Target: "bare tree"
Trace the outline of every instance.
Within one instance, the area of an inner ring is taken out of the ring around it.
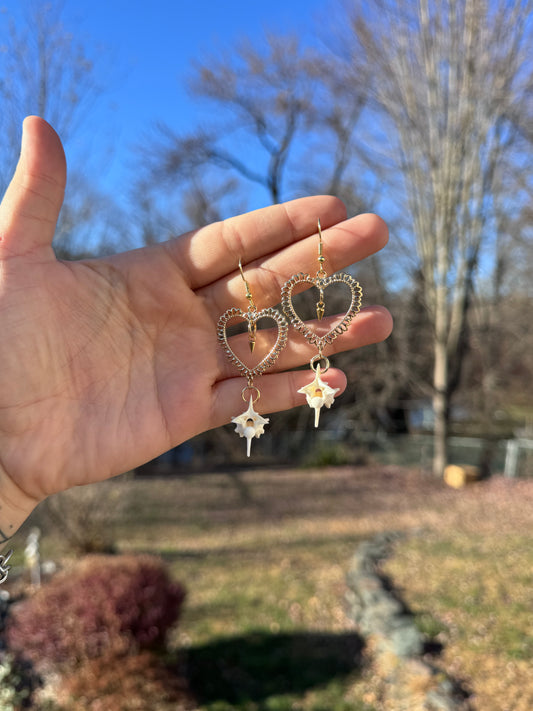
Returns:
[[[2,18],[6,33],[1,55],[0,74],[0,96],[3,108],[1,122],[2,132],[11,140],[6,142],[4,150],[11,151],[11,163],[15,162],[18,156],[18,143],[21,117],[34,113],[47,119],[66,141],[78,130],[99,92],[94,78],[93,63],[83,46],[76,41],[72,33],[62,24],[60,8],[52,3],[35,3],[27,6],[21,22],[17,23],[7,15]]]
[[[233,178],[231,186],[243,194],[245,184],[263,187],[271,204],[317,189],[335,194],[342,191],[350,163],[353,159],[353,133],[365,102],[365,91],[345,94],[338,60],[302,47],[295,37],[275,37],[267,36],[264,46],[256,47],[244,41],[231,56],[209,60],[195,67],[190,83],[191,93],[208,107],[211,119],[188,135],[178,135],[169,125],[159,125],[148,155],[142,157],[152,164],[151,180],[159,184],[178,184],[188,192],[189,199],[207,197],[211,206],[228,174]]]
[[[533,398],[531,353],[533,348],[533,337],[530,326],[533,295],[531,276],[533,265],[533,210],[530,203],[518,212],[508,212],[503,204],[498,207],[498,231],[494,246],[494,267],[486,279],[477,283],[473,312],[470,319],[472,334],[473,354],[469,368],[470,382],[476,386],[475,400],[480,418],[488,432],[510,424],[523,426],[527,415],[527,407]],[[520,173],[516,193],[527,188],[527,179],[524,186],[524,175]],[[509,409],[510,404],[514,405],[514,413]]]
[[[5,189],[18,159],[21,125],[25,115],[36,114],[48,120],[60,134],[67,147],[71,138],[81,131],[101,90],[96,81],[92,59],[86,49],[64,25],[61,18],[61,4],[44,2],[23,3],[22,20],[15,22],[6,12],[0,17],[4,39],[0,56],[0,130],[2,137],[0,145],[0,189]],[[119,219],[116,206],[109,196],[105,196],[94,185],[90,186],[85,170],[78,170],[72,159],[65,205],[60,217],[54,245],[60,257],[80,257],[96,250],[100,251],[117,239]]]
[[[296,40],[284,41],[271,37],[268,42],[268,54],[265,58],[250,43],[242,43],[234,57],[212,60],[205,64],[196,66],[190,83],[192,94],[216,107],[216,116],[223,118],[186,136],[178,136],[170,126],[161,125],[158,132],[157,162],[154,167],[156,176],[174,181],[198,175],[197,170],[200,166],[205,175],[210,166],[227,171],[265,188],[272,203],[281,201],[284,174],[290,151],[299,128],[306,121],[311,102],[311,87],[303,72],[299,46]]]
[[[434,473],[441,475],[446,463],[450,398],[459,381],[467,334],[467,316],[483,248],[489,245],[496,226],[494,200],[508,199],[508,210],[517,197],[505,192],[509,175],[526,168],[531,176],[531,161],[525,161],[520,151],[531,132],[533,78],[530,53],[533,42],[530,14],[533,4],[530,0],[406,0],[400,3],[384,0],[375,4],[375,14],[369,13],[367,6],[354,15],[354,55],[364,53],[374,76],[373,95],[382,139],[386,136],[398,171],[403,175],[405,206],[409,213],[423,285],[424,300],[431,321],[434,360],[432,390],[435,425]]]

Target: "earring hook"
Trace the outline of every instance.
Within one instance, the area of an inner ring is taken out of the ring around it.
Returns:
[[[318,219],[318,231],[319,239],[318,256],[319,268],[316,274],[317,280],[324,279],[327,275],[323,265],[325,260],[323,253],[322,233],[320,219]],[[324,294],[322,286],[319,286],[319,300],[316,304],[317,319],[321,321],[324,316],[325,310]]]
[[[246,298],[248,299],[249,303],[251,309],[256,310],[256,308],[251,291],[249,284],[245,277],[242,265],[241,259],[240,258],[238,264],[240,272],[246,288]]]
[[[319,266],[319,270],[317,276],[321,277],[325,277],[326,275],[323,265],[325,258],[323,255],[323,250],[322,233],[320,219],[318,219],[318,225],[319,245],[318,258]]]
[[[257,310],[253,298],[249,284],[245,277],[240,257],[239,259],[239,269],[246,288],[246,297],[249,303],[249,313]],[[255,320],[248,320],[249,347],[252,354],[255,347],[257,326]]]

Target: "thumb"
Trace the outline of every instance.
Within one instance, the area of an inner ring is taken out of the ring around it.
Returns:
[[[0,253],[12,255],[22,255],[41,247],[50,246],[63,200],[66,181],[66,161],[61,141],[52,127],[44,120],[35,116],[29,116],[24,121],[20,158],[13,178],[0,205]]]

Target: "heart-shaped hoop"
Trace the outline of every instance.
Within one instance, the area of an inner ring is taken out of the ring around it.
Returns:
[[[309,343],[316,346],[321,353],[327,344],[331,344],[336,338],[347,330],[350,322],[360,310],[362,297],[362,288],[356,280],[346,273],[335,274],[328,277],[320,277],[302,273],[298,273],[290,278],[282,287],[282,307],[284,312],[290,320],[291,324],[304,336]],[[309,284],[321,290],[334,283],[343,283],[348,285],[351,293],[351,303],[343,318],[337,325],[324,335],[320,336],[297,315],[292,300],[292,293],[295,286],[300,283]]]
[[[274,308],[268,308],[260,311],[252,310],[245,312],[238,308],[230,308],[219,318],[217,330],[218,337],[229,359],[249,381],[255,377],[260,375],[273,365],[279,356],[287,340],[288,325],[284,316]],[[277,323],[278,331],[276,342],[269,352],[254,368],[250,368],[245,364],[241,360],[234,352],[229,344],[226,328],[228,321],[236,317],[240,317],[251,325],[255,325],[260,318],[271,318]]]

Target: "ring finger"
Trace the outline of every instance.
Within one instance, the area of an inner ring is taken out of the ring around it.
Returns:
[[[387,309],[381,306],[371,306],[363,309],[348,325],[347,331],[334,340],[325,353],[329,355],[380,342],[388,337],[392,329],[392,318]],[[252,367],[268,355],[269,350],[274,346],[277,335],[276,330],[270,328],[256,331],[254,353],[250,354],[248,333],[244,333],[227,338],[230,349],[247,367]],[[269,372],[280,372],[293,369],[306,363],[317,351],[316,347],[310,345],[301,334],[290,328],[287,344]],[[236,366],[226,359],[221,349],[220,356],[221,379],[236,377]],[[343,315],[331,317],[320,322],[322,328],[326,331],[336,325]],[[312,331],[318,326],[319,321],[311,321],[306,323]]]

